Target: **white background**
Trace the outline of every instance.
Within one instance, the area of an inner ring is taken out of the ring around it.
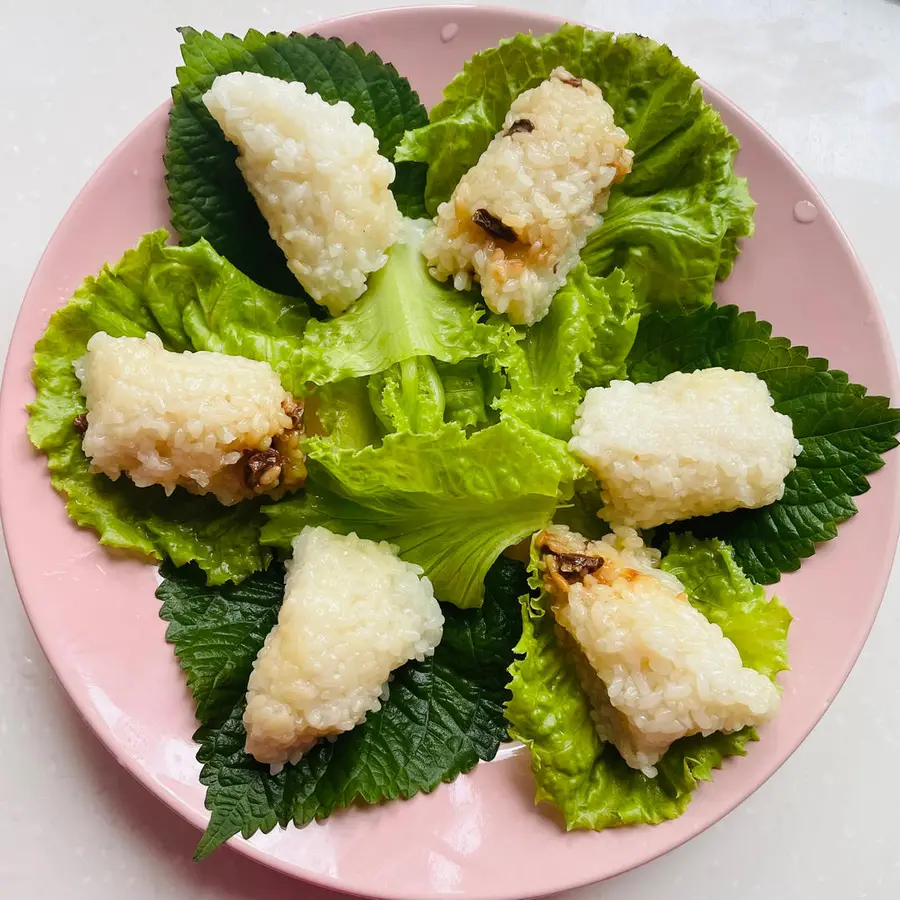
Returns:
[[[610,30],[636,31],[666,42],[706,80],[725,92],[768,130],[806,170],[832,207],[862,258],[888,319],[896,346],[900,346],[900,5],[890,0],[643,0],[592,2],[525,0],[519,3]],[[178,58],[176,26],[189,24],[215,32],[288,29],[367,7],[357,0],[331,0],[318,6],[275,0],[141,0],[0,0],[0,340],[4,351],[28,280],[56,224],[87,178],[119,141],[166,96]],[[198,834],[122,771],[77,716],[42,656],[23,614],[5,558],[0,558],[0,895],[6,900],[159,900],[163,898],[226,900],[323,900],[326,896],[224,850],[199,866],[190,860]],[[870,639],[844,689],[810,737],[774,777],[739,809],[691,843],[633,873],[571,895],[579,900],[639,900],[661,890],[671,900],[714,894],[733,900],[900,898],[900,698],[897,661],[900,656],[900,571],[894,576]]]

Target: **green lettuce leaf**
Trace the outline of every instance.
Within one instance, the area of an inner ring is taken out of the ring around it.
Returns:
[[[296,374],[306,314],[289,298],[261,289],[202,241],[190,247],[167,247],[165,230],[148,234],[113,267],[105,267],[96,278],[87,278],[68,303],[52,315],[44,336],[36,343],[33,379],[37,393],[29,408],[28,434],[33,444],[47,455],[52,484],[66,497],[68,514],[80,525],[97,530],[102,544],[159,558],[168,557],[179,565],[195,560],[213,583],[242,579],[267,564],[271,551],[259,545],[259,503],[244,503],[227,509],[212,497],[197,497],[179,489],[168,499],[161,488],[137,488],[124,475],[116,481],[92,473],[72,421],[86,409],[72,363],[84,354],[89,337],[101,330],[115,336],[143,337],[149,330],[159,335],[169,350],[209,350],[267,361],[279,373],[286,388],[299,394],[304,389]]]
[[[316,388],[313,395],[321,430],[328,438],[331,446],[346,450],[358,450],[368,446],[380,445],[385,434],[396,432],[432,433],[441,430],[446,421],[455,421],[454,414],[446,409],[444,380],[438,372],[437,365],[446,365],[450,373],[458,366],[479,362],[473,359],[455,365],[437,364],[431,357],[413,357],[369,377],[350,378]],[[461,415],[467,419],[468,410],[461,410]]]
[[[616,122],[628,132],[630,148],[640,157],[673,133],[689,125],[702,108],[702,99],[695,85],[696,73],[680,63],[665,46],[635,35],[620,36],[566,24],[556,32],[537,38],[525,33],[503,41],[495,48],[475,54],[444,90],[443,100],[430,111],[428,124],[406,132],[397,150],[397,159],[429,163],[425,201],[430,214],[435,214],[438,205],[447,199],[464,173],[473,166],[496,134],[515,97],[543,82],[558,65],[599,85],[616,115]]]
[[[347,101],[355,109],[355,121],[371,125],[383,156],[393,160],[395,148],[405,130],[425,124],[428,115],[407,80],[375,54],[332,38],[249,31],[243,39],[227,34],[221,38],[189,28],[181,28],[183,65],[177,69],[165,158],[172,224],[187,245],[204,237],[219,252],[258,283],[286,294],[303,297],[303,290],[286,265],[282,252],[271,239],[266,223],[235,164],[236,153],[201,100],[218,75],[236,71],[252,71],[289,81],[301,81],[328,102]],[[424,166],[416,163],[400,163],[392,189],[402,213],[414,217],[423,215]]]
[[[327,435],[330,446],[345,450],[359,450],[369,446],[380,446],[385,434],[396,432],[433,433],[441,430],[445,423],[453,423],[469,432],[497,422],[500,417],[489,407],[494,398],[494,380],[499,378],[490,368],[486,357],[466,359],[454,364],[440,362],[426,356],[412,358],[371,376],[352,378],[318,387],[306,400],[308,432]],[[311,409],[315,414],[321,428],[310,428]]]
[[[432,433],[440,430],[444,423],[445,400],[443,384],[431,357],[416,357],[398,364],[383,372],[370,376],[368,385],[370,401],[377,417],[386,431],[408,431],[420,433]]]
[[[675,742],[657,765],[658,775],[652,779],[626,765],[612,744],[601,742],[590,715],[591,706],[581,687],[572,658],[560,644],[546,594],[522,596],[523,633],[511,671],[511,699],[506,706],[511,735],[529,747],[537,789],[535,803],[548,801],[558,806],[568,829],[596,829],[637,824],[654,824],[679,816],[689,804],[692,792],[701,781],[709,781],[727,756],[745,755],[747,742],[758,739],[752,728],[729,735],[692,736]],[[737,647],[745,663],[772,677],[786,666],[788,613],[775,599],[767,601],[763,590],[749,581],[738,569],[726,544],[683,537],[673,547],[674,559],[663,566],[684,578],[690,602],[703,613],[711,615]],[[540,590],[533,555],[531,584]]]
[[[774,409],[791,417],[795,436],[804,447],[794,471],[786,478],[784,498],[769,506],[690,520],[675,527],[705,537],[718,537],[733,545],[737,561],[750,578],[760,583],[777,583],[781,573],[797,570],[802,560],[814,554],[816,544],[836,537],[838,525],[858,511],[852,498],[870,489],[866,476],[883,466],[882,454],[898,445],[895,436],[900,430],[900,410],[892,409],[887,398],[868,395],[865,387],[850,382],[846,373],[829,369],[826,360],[810,357],[806,348],[772,335],[771,325],[733,306],[712,306],[679,316],[649,315],[643,319],[628,364],[629,378],[637,382],[656,381],[675,371],[689,371],[716,366],[755,373],[765,381],[774,400]]]
[[[507,386],[506,378],[495,371],[484,357],[463,360],[455,364],[437,362],[435,366],[443,386],[445,405],[444,417],[446,422],[452,422],[469,431],[475,430],[497,422],[500,418],[494,411],[494,404],[500,393]]]
[[[743,664],[775,680],[778,673],[788,668],[787,647],[788,630],[793,617],[775,596],[769,600],[763,587],[752,582],[737,565],[731,546],[717,539],[699,540],[689,533],[671,536],[668,551],[661,564],[662,569],[675,575],[685,587],[692,604],[710,621],[720,626],[724,634],[739,650]]]
[[[754,205],[744,179],[734,177],[733,162],[739,146],[712,107],[706,106],[686,131],[677,133],[639,160],[634,173],[626,179],[621,190],[613,191],[602,226],[591,234],[581,256],[592,273],[605,274],[619,267],[631,283],[640,307],[690,308],[711,303],[714,283],[729,276],[738,252],[738,238],[751,236]],[[692,160],[684,170],[678,171],[685,159]]]
[[[361,725],[332,743],[324,742],[276,776],[244,752],[245,733],[242,721],[246,687],[253,661],[276,620],[283,594],[283,568],[277,564],[237,586],[207,587],[197,571],[166,569],[158,594],[163,603],[161,615],[169,624],[167,631],[195,699],[200,727],[195,735],[211,819],[195,855],[200,860],[236,833],[248,837],[258,830],[269,832],[277,825],[304,824],[360,801],[370,804],[430,791],[473,767],[480,760],[490,760],[507,737],[503,709],[509,695],[506,686],[513,648],[521,634],[518,597],[526,587],[522,564],[501,557],[484,580],[485,602],[480,610],[463,611],[444,605],[444,636],[433,657],[398,668],[391,683],[389,699]]]
[[[580,356],[580,365],[575,374],[576,382],[585,391],[591,387],[608,385],[613,379],[623,378],[625,374],[625,361],[635,340],[640,320],[633,288],[619,269],[602,278],[581,273],[584,269],[580,266],[562,290],[581,292],[587,299],[585,315],[592,332],[590,345]]]
[[[499,416],[492,407],[498,393],[506,384],[506,378],[494,372],[494,356],[464,359],[457,363],[446,363],[427,357],[417,357],[369,377],[368,382],[372,407],[385,432],[405,431],[432,433],[439,430],[444,423],[454,423],[469,432],[499,421]]]
[[[565,284],[557,294],[547,317],[525,330],[522,341],[510,344],[501,358],[510,386],[500,396],[497,406],[504,415],[513,416],[533,427],[561,440],[568,440],[578,407],[588,387],[608,384],[611,379],[624,375],[624,362],[636,335],[639,320],[631,287],[618,271],[604,279],[591,276],[583,265],[579,265],[570,274]]]
[[[704,102],[693,71],[674,57],[669,49],[639,35],[614,35],[565,24],[558,32],[537,38],[526,34],[502,41],[498,47],[475,55],[444,91],[444,99],[430,113],[429,124],[406,133],[398,148],[397,159],[428,163],[426,204],[430,214],[448,197],[463,174],[475,163],[499,129],[514,97],[544,81],[557,65],[598,84],[629,137],[635,160],[632,173],[613,191],[604,223],[591,237],[582,255],[592,275],[606,275],[619,266],[633,285],[639,306],[687,306],[710,303],[713,283],[728,274],[738,251],[737,239],[752,233],[752,206],[745,180],[734,176],[733,159],[738,146],[713,109]]]
[[[548,524],[559,501],[572,495],[572,480],[580,470],[564,444],[511,419],[467,436],[459,426],[449,423],[433,434],[394,433],[386,436],[381,446],[348,451],[320,438],[307,441],[309,476],[305,493],[266,507],[262,541],[286,551],[292,539],[305,525],[321,525],[337,533],[355,532],[362,537],[388,541],[398,546],[402,558],[422,566],[441,600],[465,608],[481,605],[485,574],[503,550]]]
[[[359,377],[324,385],[316,389],[305,405],[305,421],[308,433],[326,433],[332,444],[343,449],[358,450],[381,441],[382,429],[371,404],[367,378]],[[310,427],[310,409],[311,405],[322,429],[313,431]]]
[[[377,373],[415,357],[430,356],[437,360],[454,363],[466,358],[495,352],[513,339],[515,332],[509,324],[482,322],[485,308],[475,303],[476,297],[456,291],[451,285],[439,283],[430,276],[420,251],[421,242],[427,222],[406,220],[406,239],[390,248],[388,264],[370,277],[365,295],[342,316],[324,321],[311,320],[306,331],[303,350],[302,373],[306,380],[320,384]]]

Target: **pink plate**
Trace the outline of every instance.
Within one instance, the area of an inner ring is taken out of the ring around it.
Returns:
[[[778,768],[817,722],[843,683],[866,639],[885,587],[900,523],[900,462],[893,453],[837,539],[780,584],[779,592],[795,616],[782,713],[743,759],[729,760],[711,784],[702,785],[684,817],[660,826],[565,834],[554,815],[534,809],[528,758],[512,749],[430,795],[378,807],[350,809],[322,823],[231,842],[241,852],[284,872],[324,886],[369,896],[415,900],[445,894],[490,899],[530,897],[598,881],[639,865],[697,835],[740,803]],[[74,528],[49,483],[45,460],[27,444],[25,404],[34,396],[29,376],[32,350],[52,311],[64,303],[84,277],[117,258],[144,233],[169,223],[162,160],[167,121],[166,104],[155,111],[108,159],[80,194],[50,242],[25,298],[9,351],[0,403],[1,503],[7,545],[21,596],[43,649],[81,713],[119,761],[156,794],[199,828],[208,820],[191,737],[195,725],[184,679],[166,643],[154,593],[157,573],[152,566],[111,556],[90,532]],[[709,89],[707,95],[742,142],[739,165],[758,204],[756,232],[719,296],[772,321],[775,331],[804,343],[880,395],[900,396],[894,359],[876,299],[844,235],[814,188],[768,135],[725,98]],[[471,54],[519,31],[552,31],[560,22],[540,15],[504,10],[452,7],[388,10],[317,25],[316,30],[375,50],[407,76],[428,106]]]

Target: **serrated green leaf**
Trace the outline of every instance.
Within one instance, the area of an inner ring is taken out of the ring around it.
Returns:
[[[628,362],[629,378],[637,382],[656,381],[675,371],[690,371],[716,366],[755,373],[765,381],[774,400],[774,409],[791,417],[795,436],[804,447],[796,468],[786,479],[784,497],[770,506],[689,520],[673,527],[676,531],[688,530],[701,537],[718,537],[732,544],[739,564],[751,579],[764,584],[778,582],[781,573],[797,570],[802,560],[812,555],[818,543],[835,538],[838,525],[858,511],[852,498],[869,490],[866,476],[883,466],[882,454],[898,445],[895,436],[900,430],[900,411],[890,408],[888,398],[868,395],[865,387],[851,383],[845,372],[829,369],[826,360],[809,356],[807,347],[794,346],[786,339],[772,336],[771,325],[733,306],[711,306],[682,316],[648,315],[642,321]]]
[[[290,81],[301,81],[328,102],[347,101],[355,109],[355,121],[372,126],[382,154],[393,161],[395,148],[405,130],[423,125],[428,115],[406,79],[378,56],[333,38],[249,31],[243,39],[227,34],[222,38],[186,27],[181,30],[183,65],[177,70],[165,159],[172,223],[186,244],[206,237],[210,244],[256,282],[284,294],[303,296],[304,292],[287,267],[282,252],[270,237],[267,225],[236,166],[236,149],[229,143],[201,100],[218,75],[236,71],[252,71]],[[402,213],[415,218],[423,214],[425,165],[400,162],[392,189]]]
[[[157,595],[165,601],[160,615],[170,622],[168,633],[198,704],[197,713],[201,726],[195,735],[211,819],[195,855],[201,859],[238,832],[246,836],[292,822],[301,825],[358,801],[373,803],[428,792],[493,756],[506,736],[507,669],[520,633],[519,595],[525,588],[524,566],[504,557],[493,566],[485,582],[485,602],[481,609],[464,612],[446,605],[443,640],[432,658],[408,664],[395,672],[387,702],[354,730],[315,747],[296,766],[289,766],[276,776],[244,752],[245,732],[242,722],[246,685],[252,663],[274,621],[282,598],[282,566],[258,574],[239,587],[209,588],[196,572],[168,570]]]
[[[274,566],[239,585],[227,583],[213,590],[208,587],[201,573],[190,566],[180,573],[168,563],[160,569],[164,580],[155,593],[162,602],[160,615],[168,624],[166,639],[172,645],[183,669],[196,706],[196,717],[202,723],[223,721],[231,714],[233,694],[245,692],[254,659],[266,636],[275,625],[282,598],[284,573],[282,566]]]

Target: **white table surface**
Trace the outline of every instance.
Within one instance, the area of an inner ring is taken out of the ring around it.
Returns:
[[[886,313],[896,347],[900,345],[900,166],[900,6],[892,0],[636,0],[616,2],[515,2],[615,31],[637,31],[663,41],[765,127],[804,168],[829,202],[862,258]],[[215,32],[287,29],[378,4],[339,0],[316,6],[275,0],[253,3],[242,0],[82,0],[0,0],[0,339],[5,350],[27,282],[52,231],[81,186],[113,147],[166,96],[179,58],[176,26],[189,24]],[[41,654],[22,611],[5,557],[0,562],[0,896],[9,900],[159,900],[163,898],[322,900],[328,896],[224,850],[200,865],[190,861],[198,833],[123,772],[76,714]],[[813,734],[773,778],[735,812],[689,844],[634,872],[571,895],[582,900],[639,900],[661,889],[669,900],[696,899],[701,879],[715,881],[713,891],[732,900],[900,898],[900,707],[897,666],[900,643],[900,570],[892,580],[874,630],[848,682]],[[885,765],[865,762],[875,752]]]

